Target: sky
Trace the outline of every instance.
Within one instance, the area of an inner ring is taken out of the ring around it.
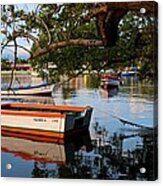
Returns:
[[[33,10],[37,7],[38,4],[18,4],[16,5],[15,5],[17,9],[22,9],[28,12],[32,11]],[[2,58],[6,58],[10,60],[11,61],[13,60],[13,56],[14,48],[12,47],[6,47],[3,52],[2,54]],[[32,42],[28,43],[26,39],[22,38],[18,38],[17,41],[18,44],[27,48],[28,49],[30,49],[32,45]],[[30,57],[29,53],[20,48],[18,48],[18,58],[24,59],[28,59]],[[1,43],[4,38],[5,40],[5,37],[2,33],[0,36]],[[14,43],[12,42],[8,43],[11,45]]]

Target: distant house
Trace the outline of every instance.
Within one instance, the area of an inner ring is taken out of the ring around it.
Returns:
[[[16,70],[21,71],[31,71],[32,69],[31,65],[29,64],[17,64],[16,66]],[[11,66],[13,69],[13,64]]]

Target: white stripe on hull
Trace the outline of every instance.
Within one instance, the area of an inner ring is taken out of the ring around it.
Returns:
[[[12,115],[2,115],[1,118],[1,126],[17,128],[25,128],[30,129],[43,130],[48,131],[63,132],[61,133],[65,132],[65,118],[58,118],[60,117],[52,118],[40,117],[34,116],[36,117],[24,116],[19,117]]]

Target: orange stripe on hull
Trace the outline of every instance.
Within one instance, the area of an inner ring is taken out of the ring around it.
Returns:
[[[34,141],[49,143],[53,143],[64,144],[64,139],[58,138],[52,137],[54,138],[50,137],[52,138],[48,137],[45,137],[41,136],[43,137],[37,136],[24,134],[20,133],[16,133],[3,131],[0,133],[4,136],[12,137],[21,138]]]

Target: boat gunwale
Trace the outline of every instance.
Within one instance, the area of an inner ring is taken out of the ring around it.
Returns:
[[[19,103],[5,103],[7,104],[2,104],[1,110],[4,110],[3,107],[7,107],[12,109],[16,108],[29,109],[41,109],[39,110],[43,109],[51,111],[64,112],[83,112],[90,107],[75,106],[67,105],[51,105],[39,104]],[[5,108],[6,110],[8,109],[6,108]]]

